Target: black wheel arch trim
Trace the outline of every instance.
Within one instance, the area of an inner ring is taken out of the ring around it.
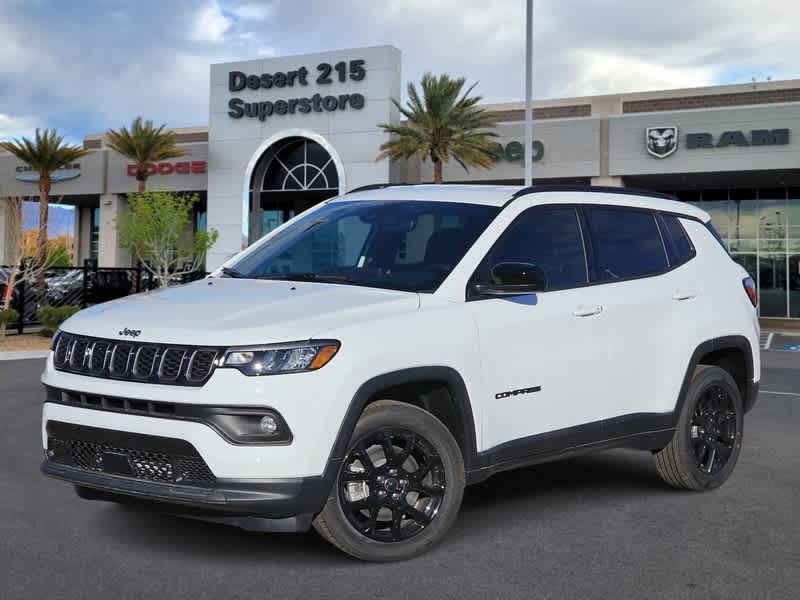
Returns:
[[[466,386],[462,377],[454,368],[443,366],[425,366],[408,368],[390,372],[371,378],[360,386],[351,400],[341,424],[322,477],[329,489],[333,484],[341,464],[347,454],[348,446],[357,422],[370,399],[381,390],[405,384],[433,381],[440,381],[446,384],[458,411],[461,422],[463,446],[462,452],[466,473],[470,472],[477,453],[476,431],[472,407]]]
[[[754,381],[754,364],[752,346],[746,337],[738,335],[732,335],[709,339],[699,345],[695,350],[690,359],[686,370],[673,415],[676,424],[681,412],[692,377],[696,368],[700,364],[703,357],[714,352],[731,349],[741,351],[744,356],[746,371],[745,389],[742,397],[744,412],[749,412],[756,403],[760,382]]]

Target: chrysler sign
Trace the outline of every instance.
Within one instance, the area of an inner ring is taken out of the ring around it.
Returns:
[[[790,131],[787,127],[780,129],[763,129],[751,130],[747,132],[739,130],[726,131],[717,136],[707,132],[689,133],[685,135],[685,146],[687,150],[708,149],[716,149],[734,147],[753,147],[786,145],[790,144]],[[646,127],[645,134],[645,147],[648,153],[656,158],[663,159],[675,153],[679,146],[678,126]]]
[[[75,179],[80,176],[80,163],[70,163],[60,168],[51,174],[51,182],[54,183]],[[33,170],[30,166],[22,165],[15,168],[16,174],[15,178],[19,181],[30,183],[39,183],[40,177],[38,173]]]

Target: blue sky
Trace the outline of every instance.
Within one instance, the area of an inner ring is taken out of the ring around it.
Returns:
[[[56,127],[74,142],[86,134],[125,124],[138,114],[175,127],[207,124],[209,64],[229,60],[390,43],[404,51],[403,80],[416,80],[426,70],[445,71],[480,81],[477,91],[489,102],[523,99],[524,0],[148,0],[0,0],[0,138],[31,134],[35,127]],[[636,0],[535,0],[535,96],[553,97],[750,81],[751,77],[780,79],[800,76],[800,39],[795,30],[800,18],[800,2],[783,0],[683,0],[657,2]]]

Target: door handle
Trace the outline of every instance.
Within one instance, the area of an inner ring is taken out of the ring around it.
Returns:
[[[573,315],[579,317],[586,317],[596,315],[603,311],[603,305],[596,305],[594,306],[581,306],[573,311]]]
[[[673,299],[677,301],[684,301],[694,299],[699,293],[695,290],[684,290],[680,289],[675,291],[673,295]]]

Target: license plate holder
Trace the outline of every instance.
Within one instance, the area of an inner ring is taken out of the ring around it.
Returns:
[[[133,476],[133,470],[126,454],[105,451],[101,453],[103,472],[111,474],[126,476]]]

